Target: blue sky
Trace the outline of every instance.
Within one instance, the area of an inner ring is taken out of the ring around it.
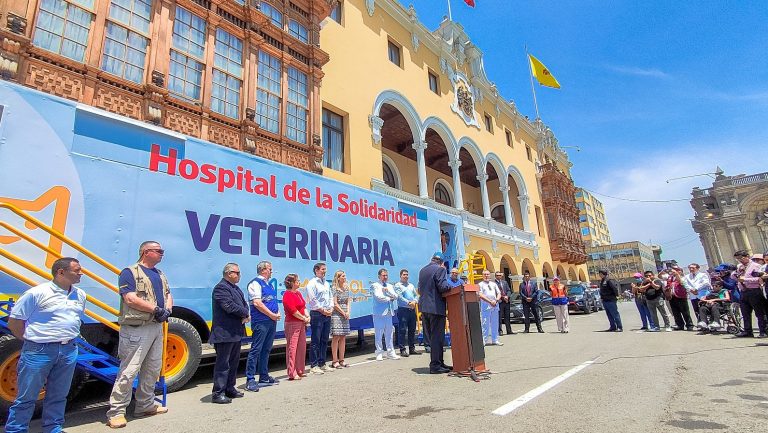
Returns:
[[[462,24],[473,43],[483,51],[486,72],[506,99],[513,99],[522,113],[535,118],[524,45],[548,67],[563,87],[559,90],[536,86],[541,118],[552,128],[562,146],[580,146],[581,152],[566,148],[574,165],[572,173],[576,184],[596,193],[639,200],[688,199],[692,186],[710,187],[712,179],[706,176],[666,183],[667,179],[714,171],[717,164],[729,175],[768,172],[768,51],[768,1],[710,1],[476,0],[476,8],[467,7],[462,0],[451,0],[454,21]],[[654,204],[622,201],[596,195],[604,202],[614,242],[638,240],[663,244],[664,259],[704,262],[703,248],[687,220],[694,215],[688,201]],[[422,23],[434,30],[447,12],[447,0],[400,1],[406,6],[413,4]]]

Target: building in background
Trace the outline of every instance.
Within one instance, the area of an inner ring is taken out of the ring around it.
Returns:
[[[657,268],[652,248],[638,241],[620,243],[591,247],[586,248],[588,259],[587,263],[590,280],[595,281],[600,281],[599,270],[604,269],[608,270],[611,277],[617,279],[624,285],[629,284],[633,279],[633,273],[649,271],[657,272]]]
[[[745,249],[753,253],[762,253],[768,250],[768,172],[750,175],[725,176],[718,167],[715,180],[710,188],[693,187],[691,205],[694,211],[694,217],[691,221],[694,231],[699,234],[709,267],[714,267],[723,262],[733,262],[733,253],[738,250]]]
[[[320,89],[324,66],[330,58],[319,46],[320,23],[331,13],[333,1],[316,0],[3,0],[0,6],[0,77],[40,90],[142,121],[160,125],[178,132],[314,172],[322,172]]]
[[[593,247],[611,244],[611,237],[603,205],[604,204],[587,191],[581,188],[577,188],[575,193],[576,205],[579,211],[579,227],[581,238],[586,247]]]
[[[657,271],[660,271],[664,266],[663,260],[662,260],[661,256],[663,252],[661,245],[651,245],[651,248],[653,253]]]
[[[435,208],[462,217],[465,251],[483,256],[489,271],[500,271],[516,279],[526,270],[539,281],[559,275],[561,279],[587,281],[585,252],[579,238],[578,219],[568,157],[550,129],[540,119],[532,120],[520,113],[508,94],[502,96],[483,66],[483,50],[507,49],[499,46],[477,47],[460,24],[445,18],[436,29],[428,29],[419,21],[416,11],[397,0],[345,0],[338,20],[326,20],[322,29],[321,48],[331,57],[324,69],[322,100],[325,155],[323,175],[380,192],[417,205]],[[548,214],[547,205],[556,210]]]

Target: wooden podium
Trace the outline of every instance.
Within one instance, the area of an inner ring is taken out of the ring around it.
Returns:
[[[475,285],[466,285],[452,289],[444,295],[447,303],[447,315],[451,337],[451,346],[453,369],[455,373],[469,373],[473,370],[478,373],[487,371],[484,360],[485,356],[480,313],[480,299],[478,293],[479,287]]]

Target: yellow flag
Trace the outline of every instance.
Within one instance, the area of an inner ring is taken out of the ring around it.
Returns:
[[[560,84],[558,82],[548,69],[546,68],[544,64],[532,55],[528,54],[530,62],[533,75],[538,81],[540,85],[555,88],[560,88]]]

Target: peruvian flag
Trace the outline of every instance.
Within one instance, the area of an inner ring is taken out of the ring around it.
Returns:
[[[467,5],[471,7],[475,7],[475,4],[474,0],[464,0]]]

